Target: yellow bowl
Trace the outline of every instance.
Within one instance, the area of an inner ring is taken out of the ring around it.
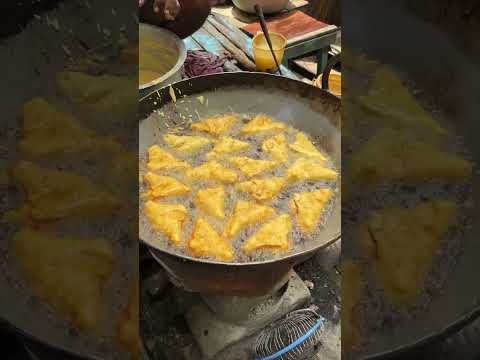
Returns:
[[[257,33],[253,39],[253,50],[255,61],[256,67],[258,71],[276,71],[277,67],[265,37],[263,33]],[[273,32],[269,32],[272,44],[272,47],[279,64],[281,64],[283,60],[285,49],[287,43],[287,39],[283,35]]]

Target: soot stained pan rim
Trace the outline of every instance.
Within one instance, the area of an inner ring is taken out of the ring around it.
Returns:
[[[41,346],[44,346],[62,354],[66,356],[69,356],[71,360],[104,360],[103,358],[98,356],[94,356],[90,354],[82,353],[77,352],[65,346],[60,345],[32,333],[27,332],[8,321],[4,321],[3,319],[0,319],[0,329],[4,329],[16,335],[22,336],[25,340],[33,342]]]
[[[219,91],[223,88],[238,85],[249,85],[259,87],[268,82],[277,84],[282,90],[291,89],[298,91],[295,95],[299,98],[303,96],[313,98],[317,101],[330,107],[335,112],[340,112],[340,100],[329,92],[297,80],[286,78],[282,76],[255,72],[232,72],[226,73],[206,75],[180,81],[153,91],[140,99],[139,117],[141,125],[155,111],[172,102],[170,94],[171,88],[176,92],[179,102],[180,96],[198,96],[205,92]],[[162,248],[145,239],[140,238],[141,242],[157,251],[176,257],[186,262],[191,262],[199,264],[235,267],[245,267],[258,266],[290,261],[307,256],[322,248],[326,247],[341,239],[341,228],[327,240],[317,246],[313,246],[297,251],[293,251],[287,255],[272,259],[261,261],[237,262],[227,262],[198,258],[191,256],[177,253],[168,249]],[[329,122],[339,131],[340,123],[331,118]],[[334,201],[340,203],[340,193]],[[341,166],[340,162],[336,164],[338,170]],[[328,118],[328,113],[323,115]]]
[[[458,321],[451,323],[435,334],[431,334],[424,337],[415,342],[403,346],[399,346],[389,351],[386,351],[372,355],[363,356],[361,359],[366,360],[377,360],[393,358],[403,354],[409,356],[408,352],[415,350],[421,347],[432,343],[435,341],[441,341],[453,335],[479,318],[480,318],[480,306],[475,308],[475,309],[461,317]]]

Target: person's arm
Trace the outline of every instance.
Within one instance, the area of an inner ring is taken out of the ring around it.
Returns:
[[[210,0],[178,0],[180,6],[176,15],[174,7],[167,12],[175,18],[174,20],[169,20],[165,13],[164,8],[165,1],[169,2],[177,0],[144,0],[144,4],[140,4],[141,0],[139,0],[140,8],[140,21],[154,25],[161,26],[170,30],[183,39],[191,35],[201,27],[210,13],[211,8],[210,4]],[[172,7],[174,5],[170,3]]]

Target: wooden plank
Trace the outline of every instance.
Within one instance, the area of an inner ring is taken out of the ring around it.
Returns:
[[[320,37],[329,36],[331,35],[331,43],[334,43],[336,40],[336,36],[337,32],[339,29],[337,26],[333,25],[329,25],[325,27],[317,30],[310,33],[297,36],[292,38],[287,41],[287,47],[309,40]]]
[[[225,56],[229,52],[222,46],[218,40],[213,37],[202,27],[196,32],[191,37],[200,45],[202,49],[215,54],[219,56]]]
[[[300,11],[296,11],[276,16],[266,20],[268,25],[269,31],[279,33],[286,37],[289,40],[299,37],[303,35],[308,35],[318,31],[328,26],[328,24],[317,20]],[[242,29],[252,36],[261,31],[261,27],[259,22],[257,22],[243,27]]]
[[[309,73],[311,78],[314,78],[317,73],[317,61],[315,56],[309,56],[309,57],[298,59],[293,61],[294,64]]]
[[[231,54],[245,70],[251,71],[255,71],[256,67],[253,61],[246,55],[244,51],[236,46],[224,35],[217,30],[212,24],[207,21],[204,24],[202,28],[218,41],[226,50],[231,53]]]
[[[252,39],[239,29],[236,28],[231,24],[229,19],[224,17],[220,15],[212,15],[211,18],[214,18],[210,21],[213,26],[216,24],[221,23],[227,29],[224,29],[226,34],[231,32],[235,34],[233,41],[239,41],[238,45],[246,48],[246,53],[248,57],[254,60],[253,52]],[[293,72],[283,65],[281,65],[281,69],[284,76],[294,79],[300,79],[299,75]],[[219,29],[221,32],[224,32]]]
[[[341,53],[341,46],[332,44],[330,47],[331,47],[332,56],[333,55],[340,53]]]
[[[196,42],[194,38],[190,36],[190,37],[187,38],[183,40],[184,43],[187,50],[199,50],[203,48]]]
[[[252,60],[254,60],[253,55],[252,43],[248,37],[241,31],[226,20],[221,18],[223,16],[216,15],[212,15],[206,20],[211,24],[221,33],[225,35],[229,40],[239,48],[243,50],[248,57]]]
[[[287,58],[292,59],[297,58],[300,56],[311,54],[324,48],[329,46],[335,38],[335,34],[331,34],[331,35],[320,37],[315,38],[292,46],[288,46],[285,53]]]

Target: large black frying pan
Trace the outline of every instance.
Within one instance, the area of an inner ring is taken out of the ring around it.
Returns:
[[[186,116],[197,112],[200,117],[233,111],[239,113],[266,113],[284,122],[313,136],[331,157],[337,169],[340,169],[341,146],[340,125],[340,102],[338,98],[323,90],[295,80],[269,74],[240,72],[204,76],[182,81],[171,85],[178,97],[176,104],[172,100],[169,87],[154,92],[140,101],[139,154],[143,158],[149,146],[158,142],[162,133],[182,121],[182,113]],[[312,255],[315,251],[332,243],[340,238],[340,193],[336,198],[333,211],[320,235],[313,241],[307,241],[285,256],[270,261],[243,263],[226,263],[204,260],[174,253],[158,246],[153,234],[140,224],[140,239],[149,246],[154,256],[165,268],[174,282],[186,289],[192,291],[218,293],[229,295],[265,295],[286,280],[286,276],[294,265]],[[208,106],[201,105],[198,99],[199,95],[208,100]],[[151,115],[158,110],[162,115]]]

